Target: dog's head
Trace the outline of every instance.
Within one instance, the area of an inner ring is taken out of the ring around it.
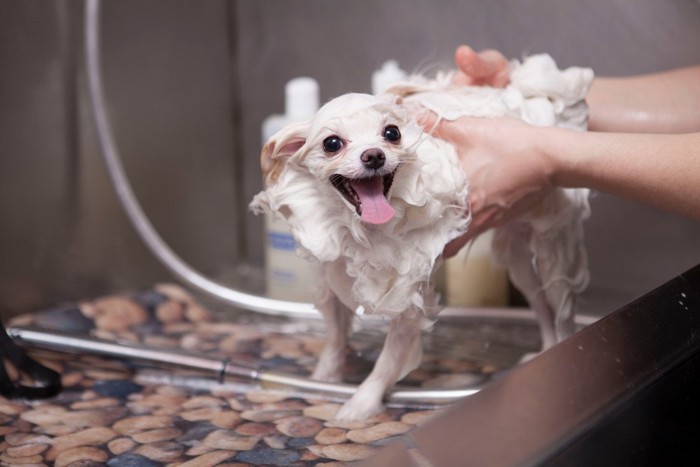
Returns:
[[[422,134],[421,129],[415,122],[409,120],[406,112],[394,98],[359,94],[347,94],[333,100],[322,107],[311,121],[291,124],[282,129],[265,144],[261,156],[261,166],[268,186],[276,183],[286,165],[292,163],[308,171],[321,184],[326,184],[333,196],[338,196],[346,207],[355,211],[366,224],[383,224],[389,222],[396,213],[389,201],[392,183],[402,164],[409,162]]]

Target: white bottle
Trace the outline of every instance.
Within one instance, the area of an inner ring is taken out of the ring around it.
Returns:
[[[392,85],[407,79],[407,73],[399,67],[397,60],[387,60],[382,64],[381,68],[373,72],[372,77],[372,92],[374,95],[378,95],[384,92]]]
[[[266,247],[265,261],[266,265],[266,291],[268,297],[277,299],[304,302],[311,302],[310,285],[310,262],[296,255],[296,244],[287,221],[279,215],[273,214],[267,214],[265,219]],[[306,120],[312,118],[319,107],[319,85],[314,79],[306,77],[300,77],[290,80],[285,86],[285,114],[277,114],[271,115],[264,120],[262,126],[262,138],[263,144],[288,123]]]

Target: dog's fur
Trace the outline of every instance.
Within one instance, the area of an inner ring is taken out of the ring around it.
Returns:
[[[380,412],[385,391],[419,364],[421,356],[421,332],[440,312],[430,278],[447,242],[465,232],[469,224],[468,187],[454,148],[445,142],[429,136],[410,116],[407,107],[427,108],[450,120],[466,115],[519,117],[534,124],[585,128],[587,112],[583,101],[592,77],[590,70],[572,69],[561,72],[547,55],[531,57],[522,65],[514,63],[510,85],[504,89],[450,86],[448,76],[432,80],[418,78],[393,88],[381,97],[353,93],[334,99],[321,108],[311,121],[291,124],[272,137],[263,148],[261,162],[267,188],[250,203],[253,210],[279,213],[288,220],[299,246],[299,253],[313,261],[316,270],[315,305],[327,321],[327,341],[312,377],[324,381],[340,381],[354,311],[361,305],[366,313],[379,314],[391,320],[388,335],[374,369],[336,416],[342,419],[361,419]],[[574,297],[586,286],[588,275],[581,223],[588,213],[587,190],[555,190],[537,208],[498,230],[494,242],[497,258],[507,266],[513,283],[520,288],[537,314],[545,349],[573,333]]]

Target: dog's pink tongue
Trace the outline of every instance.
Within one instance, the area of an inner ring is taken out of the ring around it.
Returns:
[[[355,180],[351,181],[350,184],[360,199],[362,206],[361,219],[365,222],[373,224],[383,224],[391,220],[395,214],[395,210],[388,202],[383,192],[384,188],[382,179],[379,175],[371,178]]]

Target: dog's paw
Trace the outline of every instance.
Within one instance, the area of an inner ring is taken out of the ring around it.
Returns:
[[[335,417],[336,420],[347,421],[358,421],[370,418],[384,411],[384,407],[380,399],[357,398],[357,393],[340,408]]]
[[[372,387],[362,387],[362,384],[355,393],[339,410],[335,417],[338,420],[348,421],[363,420],[374,416],[384,411],[384,404],[382,404],[382,399],[385,392]]]

